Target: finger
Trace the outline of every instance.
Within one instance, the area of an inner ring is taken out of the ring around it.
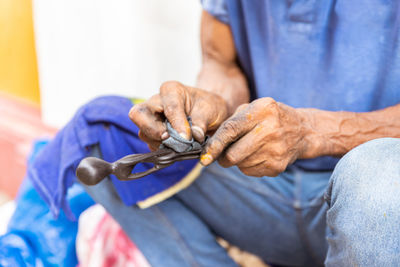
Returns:
[[[129,116],[132,121],[150,138],[157,140],[163,140],[169,137],[164,135],[167,133],[166,127],[163,123],[165,119],[162,115],[163,111],[161,103],[161,99],[159,95],[155,95],[145,102],[133,106],[129,112]]]
[[[240,112],[241,112],[248,107],[249,104],[241,104],[241,105],[237,107],[233,115],[231,116],[234,116],[238,114]]]
[[[181,84],[177,82],[166,82],[161,86],[160,91],[161,99],[164,113],[171,125],[183,138],[190,140],[191,138],[191,129],[187,117],[185,102],[186,96],[185,87]]]
[[[246,120],[246,116],[243,116],[243,112],[241,112],[236,115],[225,121],[218,129],[208,142],[207,146],[205,147],[203,155],[201,157],[201,163],[206,166],[210,164],[219,157],[219,156],[227,146],[238,139],[250,130],[253,126],[253,122]]]
[[[149,106],[145,103],[141,103],[143,104],[138,104],[132,107],[129,113],[129,116],[131,119],[147,137],[158,141],[162,140],[163,133],[167,132],[164,124],[161,120],[160,115],[153,112]]]
[[[265,161],[263,162],[251,167],[245,167],[247,168],[241,167],[239,167],[240,171],[244,173],[245,175],[257,177],[269,176],[270,177],[275,177],[280,174],[279,173],[279,172],[269,167],[267,162]]]
[[[191,130],[193,136],[195,140],[196,140],[201,143],[205,140],[205,135],[204,132],[206,131],[202,129],[204,128],[197,125],[192,125]]]
[[[211,120],[204,121],[204,116],[202,116],[201,112],[196,112],[198,111],[194,110],[191,115],[192,118],[192,133],[196,140],[203,143],[205,136],[204,132],[210,135],[213,135],[217,129],[226,117],[226,114],[219,114],[215,116],[211,116]],[[245,109],[248,105],[249,104],[242,104],[237,108],[235,112],[232,116],[234,116],[241,111]],[[201,130],[199,134],[198,133],[199,138],[196,138],[195,132],[193,129],[197,125]]]
[[[265,161],[270,160],[271,160],[269,156],[265,154],[267,153],[266,152],[260,151],[260,152],[254,155],[251,155],[241,161],[237,164],[236,165],[241,168],[249,168],[257,165]],[[262,156],[259,155],[262,153]]]
[[[192,122],[191,131],[192,129],[192,134],[194,138],[195,139],[200,142],[203,142],[205,138],[205,134],[207,131],[207,127],[208,119],[207,119],[205,114],[207,111],[206,109],[200,110],[197,109],[199,108],[194,108],[191,113],[190,115]]]
[[[192,134],[197,141],[203,142],[205,137],[205,133],[209,133],[215,131],[226,118],[227,116],[227,109],[222,108],[217,106],[213,106],[212,104],[207,101],[199,101],[194,103],[190,113],[190,116],[192,120]]]
[[[159,94],[156,94],[149,98],[147,101],[140,103],[134,105],[129,113],[129,117],[135,122],[136,116],[134,116],[141,113],[139,112],[143,112],[145,111],[150,113],[153,114],[158,117],[159,115],[163,113],[163,109],[161,101],[161,98]],[[139,113],[134,113],[137,112]]]
[[[139,129],[139,134],[138,134],[140,139],[146,143],[151,151],[154,151],[158,149],[161,143],[162,142],[155,141],[152,139],[148,137],[140,130]]]
[[[248,156],[252,156],[251,166],[255,165],[265,160],[263,153],[260,153],[260,145],[266,142],[265,138],[267,137],[265,132],[269,129],[263,129],[261,124],[257,126],[234,143],[229,146],[224,153],[218,160],[221,166],[225,167],[229,167],[240,164],[243,160],[247,161]]]
[[[259,164],[263,162],[264,171],[263,175],[265,176],[269,176],[274,177],[281,173],[285,171],[285,170],[288,165],[288,160],[286,159],[277,161],[269,158],[264,160],[265,161],[259,162],[257,165],[258,160],[250,157],[251,158],[247,159],[240,164],[238,164],[238,168],[241,169],[248,170],[246,169],[251,169],[255,166],[261,165]],[[250,165],[253,163],[255,165]]]
[[[289,164],[293,163],[296,158],[296,154],[292,154],[288,152],[287,148],[283,148],[279,143],[267,143],[269,144],[264,144],[263,148],[259,149],[256,153],[250,155],[244,159],[240,161],[237,165],[243,167],[247,167],[254,166],[257,161],[267,160],[275,169],[284,171],[284,170]]]
[[[148,105],[153,113],[163,113],[163,108],[162,104],[161,97],[159,94],[155,94],[157,95],[154,95],[147,101]]]

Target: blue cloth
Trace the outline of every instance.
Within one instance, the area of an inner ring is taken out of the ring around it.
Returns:
[[[16,208],[10,221],[8,227],[6,234],[0,237],[0,266],[4,267],[29,266],[77,266],[78,263],[76,255],[75,242],[79,222],[68,220],[63,211],[56,220],[51,213],[48,206],[33,187],[31,182],[27,179],[25,179],[19,190],[16,200]],[[68,191],[66,197],[71,206],[72,213],[77,217],[86,209],[94,203],[90,196],[85,192],[80,184],[74,184]],[[43,140],[35,143],[34,150],[30,159],[31,162],[37,153],[47,142]]]
[[[379,109],[400,103],[400,61],[399,30],[400,16],[399,1],[365,0],[301,0],[287,1],[265,0],[259,1],[237,0],[202,0],[204,9],[221,21],[230,25],[233,35],[240,65],[248,79],[253,98],[269,97],[294,107],[309,107],[333,111],[341,110],[363,112]],[[339,159],[323,157],[318,159],[296,161],[296,165],[309,170],[331,170]]]
[[[16,209],[8,225],[8,229],[6,234],[0,237],[0,266],[4,267],[27,266],[77,266],[78,263],[76,253],[75,241],[78,229],[78,222],[69,220],[63,212],[55,219],[48,206],[33,187],[30,181],[26,179],[20,189],[18,198],[16,200]],[[77,218],[86,209],[94,203],[90,196],[85,192],[80,184],[74,184],[68,191],[66,198],[70,204],[72,212]]]
[[[127,234],[136,244],[152,266],[236,266],[227,253],[216,241],[215,236],[220,236],[232,244],[257,255],[266,262],[286,266],[323,266],[324,261],[330,266],[400,266],[400,193],[399,173],[400,139],[378,139],[359,146],[346,155],[338,164],[332,177],[330,172],[308,172],[293,166],[273,179],[266,177],[256,179],[245,175],[235,167],[224,169],[216,163],[204,169],[200,176],[191,186],[163,202],[144,210],[125,206],[116,195],[112,183],[107,179],[93,187],[85,187],[91,197],[103,205],[107,210],[119,223]],[[326,194],[329,205],[324,202],[325,190]]]
[[[74,218],[65,197],[67,190],[76,180],[75,171],[77,166],[82,159],[90,154],[93,145],[99,145],[103,156],[106,161],[112,162],[128,154],[149,152],[147,145],[138,138],[138,127],[131,122],[128,116],[128,112],[133,105],[129,99],[116,96],[99,97],[80,108],[74,117],[38,155],[28,169],[28,176],[39,193],[49,206],[51,211],[57,216],[61,207],[71,219]],[[166,168],[140,179],[132,181],[119,181],[115,176],[110,175],[120,197],[126,205],[134,204],[166,189],[182,179],[196,164],[195,160],[177,162]],[[140,164],[135,167],[135,171],[143,171],[149,168],[149,164]]]

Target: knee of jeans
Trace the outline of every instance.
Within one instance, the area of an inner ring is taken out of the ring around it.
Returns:
[[[337,164],[331,177],[328,188],[325,195],[326,199],[329,205],[335,193],[342,193],[354,196],[361,196],[363,191],[368,194],[372,194],[378,191],[385,190],[385,186],[391,186],[395,183],[400,185],[400,139],[396,138],[380,138],[365,143],[356,147],[346,154]]]

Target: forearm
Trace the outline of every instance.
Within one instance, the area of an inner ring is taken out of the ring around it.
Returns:
[[[220,22],[208,13],[204,11],[202,15],[201,30],[202,63],[202,67],[198,77],[197,87],[220,95],[226,102],[228,110],[228,115],[232,114],[238,106],[249,101],[249,92],[246,79],[236,62],[237,58],[233,37],[229,26]]]
[[[363,143],[377,138],[388,137],[400,137],[400,104],[383,109],[371,112],[360,113],[350,112],[332,112],[313,109],[298,109],[305,119],[308,133],[304,136],[309,139],[307,143],[311,144],[306,150],[301,158],[310,158],[327,155],[334,156],[342,156],[353,148]]]
[[[239,105],[249,102],[249,91],[246,79],[242,72],[236,64],[225,65],[220,63],[216,60],[210,59],[205,59],[201,70],[198,76],[197,87],[208,90],[221,96],[226,102],[228,109],[228,115],[231,116]]]

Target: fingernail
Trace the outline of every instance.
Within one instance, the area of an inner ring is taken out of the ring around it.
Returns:
[[[168,138],[169,136],[168,132],[164,132],[161,136],[161,139],[164,140]]]
[[[196,139],[201,142],[204,140],[204,133],[202,129],[198,126],[193,126],[192,129],[192,133],[195,138]]]
[[[179,135],[183,138],[187,140],[189,140],[188,135],[187,137],[186,133],[179,133]]]
[[[208,153],[201,155],[200,159],[200,163],[205,166],[209,165],[213,160],[213,158],[210,153],[206,152]]]

